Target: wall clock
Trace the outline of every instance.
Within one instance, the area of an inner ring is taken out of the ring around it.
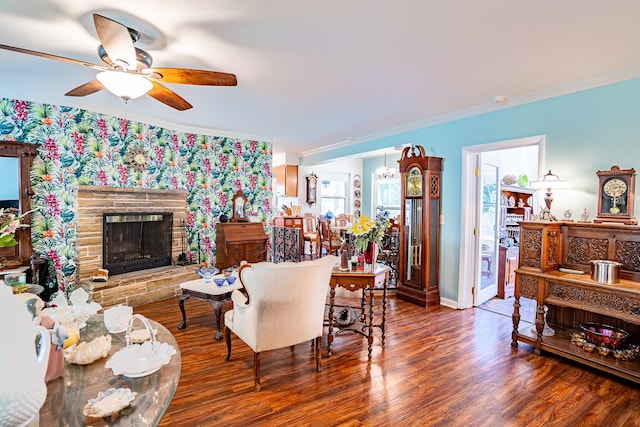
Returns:
[[[310,206],[316,202],[317,198],[317,176],[313,173],[306,177],[307,185],[307,190],[306,203]]]
[[[628,224],[638,224],[634,214],[635,178],[636,174],[634,169],[621,169],[617,166],[613,166],[609,171],[596,171],[599,179],[598,196],[598,212],[594,220],[595,223],[612,222]]]

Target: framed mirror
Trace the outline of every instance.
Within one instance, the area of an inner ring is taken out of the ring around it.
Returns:
[[[38,145],[11,141],[0,141],[0,178],[3,183],[0,193],[0,208],[4,208],[6,213],[12,213],[18,215],[31,210],[31,198],[33,194],[30,184],[30,173],[33,160],[37,154]],[[7,261],[27,265],[32,252],[31,245],[31,234],[29,226],[22,226],[15,232],[15,238],[18,242],[17,246],[0,248],[0,259],[4,257]],[[31,216],[27,215],[20,224],[31,224]]]
[[[235,194],[232,199],[232,205],[233,209],[231,221],[236,222],[249,221],[246,214],[246,210],[247,198],[240,189]]]

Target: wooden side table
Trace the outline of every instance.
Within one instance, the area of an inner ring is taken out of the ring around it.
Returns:
[[[216,328],[215,339],[219,341],[223,339],[223,334],[221,330],[221,317],[222,307],[225,306],[230,297],[233,290],[241,288],[241,284],[238,278],[232,285],[218,286],[212,281],[206,284],[204,279],[197,279],[179,284],[182,290],[182,294],[179,300],[179,307],[181,311],[183,320],[178,326],[178,329],[185,329],[187,325],[186,318],[186,313],[184,307],[184,301],[192,297],[209,302],[214,310],[216,318]],[[222,275],[214,277],[223,277]]]
[[[380,328],[382,335],[382,346],[384,346],[385,338],[387,292],[390,267],[383,264],[377,263],[374,271],[366,272],[362,269],[344,272],[334,269],[331,276],[330,283],[329,321],[328,340],[328,356],[331,356],[331,348],[334,337],[334,325],[336,321],[334,316],[335,296],[335,289],[339,286],[350,291],[362,290],[362,294],[359,319],[351,326],[338,328],[342,330],[349,330],[360,334],[366,337],[368,342],[368,360],[372,360],[373,328]],[[377,285],[383,289],[382,308],[381,323],[374,324],[374,290]]]

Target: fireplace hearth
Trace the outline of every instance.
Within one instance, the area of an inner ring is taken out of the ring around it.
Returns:
[[[169,212],[127,212],[123,213],[103,213],[103,268],[108,269],[110,276],[136,271],[172,265],[172,234],[173,214]]]

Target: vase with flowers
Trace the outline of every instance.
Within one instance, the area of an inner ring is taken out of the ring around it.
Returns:
[[[384,236],[386,230],[390,225],[389,215],[387,211],[382,211],[376,215],[375,219],[372,219],[368,216],[362,215],[350,226],[348,231],[354,236],[354,245],[357,251],[364,255],[365,269],[373,267],[376,261],[378,249]]]

